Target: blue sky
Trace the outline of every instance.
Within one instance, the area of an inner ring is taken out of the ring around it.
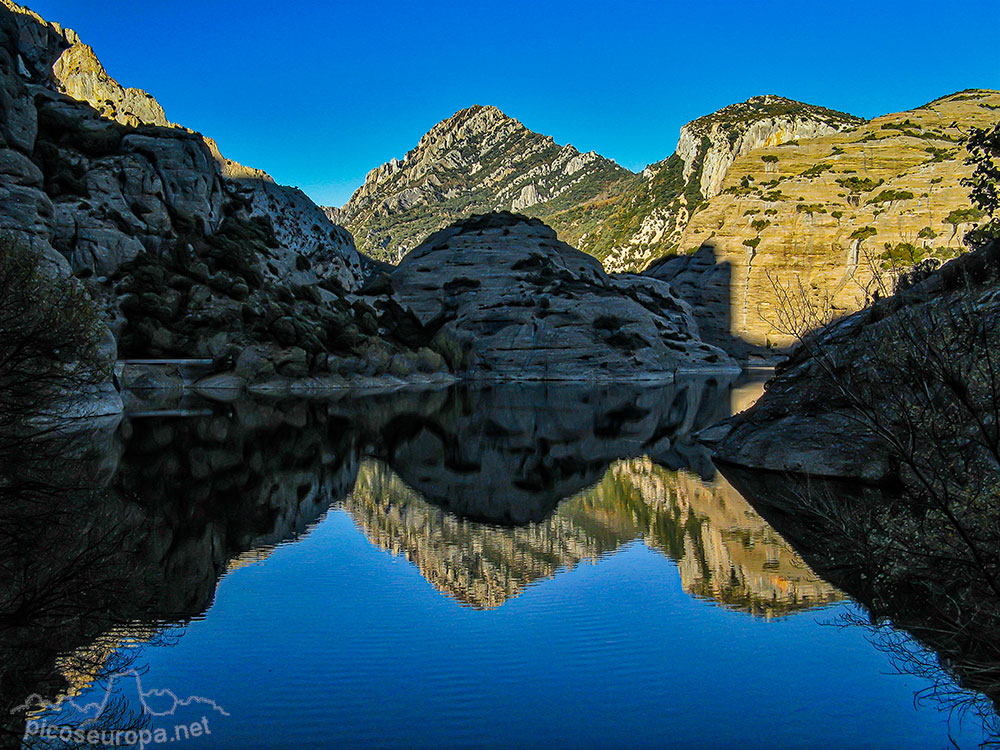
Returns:
[[[680,126],[693,118],[757,94],[774,93],[868,117],[909,108],[963,88],[1000,88],[1000,60],[996,53],[1000,1],[968,0],[962,3],[843,0],[835,3],[709,2],[477,2],[299,2],[160,0],[35,0],[29,5],[47,19],[76,29],[120,82],[148,90],[163,104],[170,119],[215,137],[226,156],[270,172],[279,182],[300,186],[320,204],[343,204],[371,168],[393,157],[401,157],[434,123],[471,104],[494,104],[532,129],[638,169],[673,152]]]

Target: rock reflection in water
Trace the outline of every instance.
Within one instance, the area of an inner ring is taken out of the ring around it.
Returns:
[[[158,405],[143,404],[144,417],[128,417],[119,429],[78,434],[74,445],[22,446],[22,456],[5,456],[0,466],[4,531],[0,536],[0,709],[5,739],[22,737],[25,717],[8,712],[33,692],[49,699],[72,695],[121,666],[122,643],[155,638],[165,624],[183,623],[204,613],[211,604],[221,575],[266,557],[276,544],[298,537],[340,501],[374,543],[409,557],[436,588],[477,608],[497,607],[532,583],[640,539],[678,561],[686,591],[759,614],[779,614],[835,599],[835,590],[816,581],[728,486],[713,482],[708,452],[693,437],[698,430],[729,414],[729,381],[705,376],[654,388],[533,385],[386,394],[288,402],[185,403],[157,417]]]
[[[256,406],[227,413],[212,412],[199,418],[130,419],[116,432],[113,426],[48,436],[0,457],[0,739],[0,744],[19,746],[28,714],[11,711],[33,693],[51,701],[75,695],[96,681],[128,667],[129,651],[119,648],[123,643],[156,639],[164,623],[180,624],[205,612],[212,602],[219,579],[241,553],[295,536],[352,487],[356,472],[355,451],[339,431],[332,436],[309,421],[310,410]],[[132,720],[106,710],[100,719],[116,729],[130,728]]]
[[[637,539],[677,561],[685,592],[767,618],[840,600],[838,591],[813,575],[786,543],[755,513],[724,479],[706,481],[689,472],[664,469],[647,457],[616,461],[597,484],[562,502],[553,514],[541,521],[512,528],[463,519],[425,500],[381,461],[364,461],[354,491],[342,504],[373,544],[410,560],[436,589],[464,604],[482,609],[499,607],[533,583],[612,552]]]

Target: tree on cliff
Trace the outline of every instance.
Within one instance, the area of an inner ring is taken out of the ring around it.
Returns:
[[[964,184],[972,188],[970,196],[972,202],[988,215],[989,220],[975,229],[966,236],[966,242],[972,246],[977,247],[984,245],[991,239],[1000,238],[1000,122],[990,128],[972,128],[966,146],[969,153],[967,163],[974,166],[974,171],[971,177],[964,180]]]

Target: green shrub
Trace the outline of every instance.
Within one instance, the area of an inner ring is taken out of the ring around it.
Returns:
[[[985,212],[975,207],[970,207],[952,210],[942,222],[956,227],[962,224],[978,222],[986,216]]]
[[[835,180],[837,184],[853,193],[861,193],[870,192],[885,182],[881,179],[876,182],[870,178],[861,178],[854,176]]]
[[[911,200],[916,196],[912,192],[905,190],[886,189],[882,191],[875,197],[868,201],[868,205],[877,204],[888,203],[899,200]]]
[[[808,178],[812,178],[820,175],[823,173],[832,169],[831,164],[819,163],[808,168],[802,172],[800,176]]]

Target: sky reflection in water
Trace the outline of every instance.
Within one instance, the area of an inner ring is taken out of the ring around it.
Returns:
[[[238,491],[266,518],[224,562],[213,604],[167,628],[171,647],[144,646],[145,632],[134,646],[144,686],[211,698],[231,715],[210,717],[212,734],[185,742],[201,747],[450,747],[454,746],[603,747],[629,745],[667,747],[942,747],[948,743],[948,716],[932,707],[913,708],[918,679],[889,674],[888,659],[868,644],[861,629],[829,626],[855,605],[809,571],[795,553],[706,462],[691,434],[760,391],[701,382],[686,388],[633,393],[537,390],[436,394],[327,408],[320,418],[312,406],[304,420],[285,407],[265,413],[249,408],[164,430],[152,417],[128,425],[119,476],[139,472],[192,497]],[[232,479],[239,466],[262,463],[252,445],[287,462],[256,467],[256,481]],[[974,725],[951,730],[963,747],[979,738]],[[134,479],[115,482],[148,497],[151,489]],[[274,422],[301,422],[292,432],[275,431]],[[232,536],[249,512],[223,524]],[[166,575],[167,584],[182,587],[187,574]],[[323,437],[315,445],[301,438],[310,430]],[[148,603],[150,620],[165,610]],[[102,692],[92,685],[77,700]],[[238,457],[222,454],[239,442]]]

